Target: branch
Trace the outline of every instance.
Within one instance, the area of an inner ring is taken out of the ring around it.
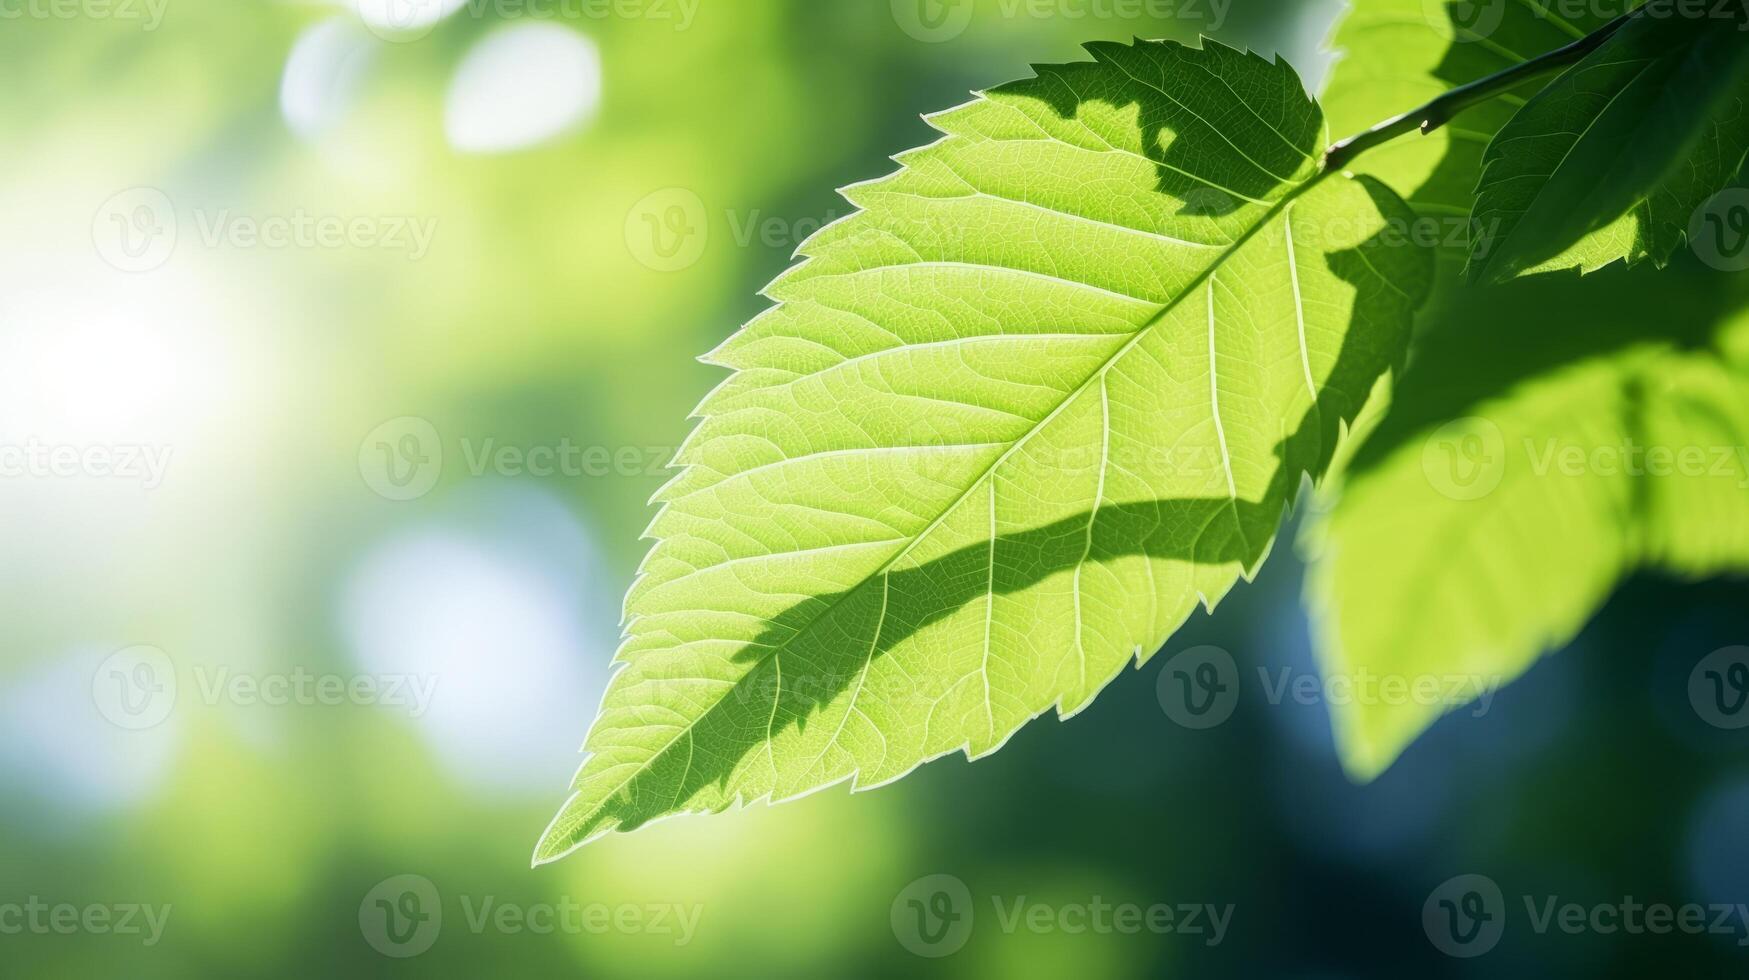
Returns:
[[[1322,165],[1325,172],[1338,171],[1359,154],[1417,129],[1425,136],[1469,108],[1492,99],[1531,79],[1579,61],[1597,49],[1635,14],[1637,10],[1623,14],[1590,34],[1566,46],[1449,91],[1420,107],[1380,123],[1366,131],[1333,144],[1326,151]]]

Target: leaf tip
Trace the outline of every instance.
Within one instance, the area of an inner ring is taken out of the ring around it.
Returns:
[[[1353,706],[1330,705],[1330,719],[1337,760],[1346,778],[1357,787],[1372,784],[1393,763],[1398,752],[1387,751],[1377,737],[1365,731],[1365,721]]]
[[[550,829],[537,841],[531,860],[530,869],[537,869],[545,865],[556,862],[570,852],[569,848],[565,847]]]
[[[1357,786],[1366,786],[1376,781],[1391,764],[1386,760],[1363,745],[1352,743],[1338,749],[1339,760],[1344,773],[1350,782]]]
[[[579,849],[592,838],[578,835],[579,823],[571,818],[580,798],[578,794],[573,793],[560,808],[537,842],[531,860],[531,869],[556,862]]]

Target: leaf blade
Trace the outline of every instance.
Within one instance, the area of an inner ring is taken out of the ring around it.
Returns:
[[[1090,45],[1095,61],[1052,67],[930,119],[944,138],[900,157],[897,174],[846,191],[861,210],[808,240],[800,263],[765,290],[776,303],[709,357],[737,372],[704,400],[650,533],[658,540],[628,596],[628,633],[572,796],[541,841],[536,861],[553,860],[594,837],[679,812],[708,812],[759,799],[785,800],[849,778],[856,789],[882,784],[946,753],[989,754],[1034,716],[1078,711],[1128,662],[1150,654],[1200,601],[1209,606],[1260,563],[1303,474],[1318,476],[1376,378],[1400,359],[1413,309],[1432,276],[1425,253],[1378,237],[1405,207],[1378,183],[1318,176],[1322,118],[1286,66],[1219,46]]]
[[[1646,454],[1749,445],[1749,372],[1727,356],[1746,332],[1715,330],[1735,299],[1712,277],[1616,270],[1585,278],[1545,275],[1466,295],[1427,326],[1426,348],[1404,375],[1392,414],[1349,466],[1341,498],[1308,524],[1306,605],[1314,620],[1314,647],[1326,676],[1393,678],[1401,690],[1438,680],[1440,700],[1331,704],[1339,758],[1352,777],[1369,781],[1387,768],[1440,716],[1510,682],[1574,638],[1627,575],[1644,568],[1690,578],[1749,570],[1749,457],[1706,452],[1704,472],[1650,473]],[[1517,359],[1494,355],[1508,339],[1520,344]]]
[[[1474,208],[1470,276],[1477,281],[1500,281],[1520,274],[1574,268],[1587,274],[1615,261],[1664,263],[1686,238],[1690,213],[1737,174],[1749,149],[1749,57],[1735,21],[1707,13],[1692,17],[1665,0],[1653,0],[1596,50],[1533,97],[1494,138],[1485,155]]]
[[[1455,87],[1478,80],[1565,45],[1608,22],[1600,11],[1563,9],[1559,16],[1542,0],[1466,6],[1482,13],[1482,23],[1469,24],[1450,9],[1418,0],[1355,0],[1337,27],[1331,44],[1340,54],[1321,99],[1337,135],[1350,135],[1414,106],[1421,105]],[[1368,152],[1355,162],[1353,169],[1380,178],[1408,201],[1424,219],[1468,225],[1486,146],[1522,105],[1544,87],[1546,79],[1536,79],[1506,95],[1471,107],[1429,134],[1408,136]],[[1466,235],[1440,234],[1438,254],[1443,267],[1461,268],[1467,253]]]

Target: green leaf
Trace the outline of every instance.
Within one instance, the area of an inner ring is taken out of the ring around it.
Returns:
[[[1749,569],[1749,368],[1724,366],[1715,356],[1666,357],[1635,382],[1640,386],[1643,446],[1697,450],[1691,462],[1676,458],[1672,476],[1645,480],[1641,547],[1644,564],[1670,574],[1694,579]],[[1650,458],[1646,463],[1654,472],[1666,465]]]
[[[1422,0],[1353,0],[1352,9],[1340,23],[1332,43],[1341,54],[1321,98],[1334,136],[1350,136],[1455,88],[1568,44],[1608,22],[1608,16],[1571,8],[1589,6],[1528,0],[1440,5]],[[1468,246],[1468,224],[1486,146],[1519,108],[1547,82],[1539,79],[1503,97],[1474,106],[1426,136],[1410,135],[1369,151],[1355,162],[1353,169],[1379,178],[1403,196],[1420,215],[1435,222],[1441,262],[1455,271],[1465,259]]]
[[[1339,500],[1307,530],[1307,550],[1314,559],[1306,587],[1321,665],[1327,675],[1381,680],[1436,696],[1331,706],[1343,764],[1357,779],[1373,778],[1438,716],[1521,675],[1545,652],[1569,642],[1627,574],[1646,567],[1690,578],[1749,568],[1749,413],[1749,368],[1704,348],[1736,349],[1742,330],[1709,338],[1725,301],[1714,276],[1628,274],[1620,269],[1593,277],[1542,276],[1463,296],[1428,329],[1421,351],[1398,385],[1392,414],[1356,455]]]
[[[1630,265],[1649,258],[1660,267],[1685,240],[1693,211],[1737,175],[1749,146],[1749,42],[1743,37],[1744,11],[1734,6],[1726,17],[1710,4],[1697,15],[1679,15],[1674,0],[1653,0],[1597,49],[1530,100],[1496,136],[1487,150],[1474,210],[1470,278],[1498,282],[1521,273],[1575,268],[1587,273],[1624,258]]]
[[[704,400],[650,533],[657,541],[627,599],[627,635],[571,797],[537,848],[536,861],[552,860],[594,837],[669,815],[793,797],[848,779],[869,788],[955,750],[984,756],[1044,711],[1077,712],[1129,662],[1147,659],[1200,602],[1210,607],[1261,562],[1302,479],[1321,475],[1362,398],[1402,354],[1414,308],[1432,276],[1427,253],[1381,234],[1410,212],[1378,182],[1319,174],[1323,119],[1290,68],[1227,47],[1091,44],[1092,61],[1051,67],[929,119],[942,139],[898,157],[899,172],[843,192],[860,211],[820,232],[799,250],[805,259],[764,291],[776,303],[706,359],[736,372]]]

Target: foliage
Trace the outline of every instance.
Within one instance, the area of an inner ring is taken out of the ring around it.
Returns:
[[[1625,258],[1630,264],[1648,258],[1661,266],[1684,241],[1692,213],[1734,176],[1749,146],[1749,114],[1742,99],[1749,94],[1749,48],[1729,21],[1672,16],[1671,0],[1656,0],[1644,15],[1630,20],[1595,51],[1532,98],[1493,139],[1485,155],[1474,208],[1471,275],[1496,281],[1520,273],[1576,267],[1588,273]]]
[[[1307,544],[1316,561],[1308,597],[1326,674],[1470,679],[1454,697],[1336,707],[1339,744],[1352,773],[1376,775],[1440,712],[1522,673],[1541,652],[1570,638],[1626,573],[1647,566],[1696,577],[1749,566],[1746,459],[1725,449],[1749,445],[1749,389],[1740,331],[1720,328],[1731,290],[1718,275],[1611,268],[1592,277],[1532,272],[1668,262],[1701,209],[1743,164],[1745,59],[1733,18],[1688,20],[1658,1],[1619,24],[1568,23],[1526,3],[1486,37],[1398,44],[1419,0],[1365,0],[1337,39],[1346,51],[1325,103],[1345,133],[1603,28],[1615,33],[1557,76],[1510,87],[1424,138],[1388,144],[1336,173],[1319,164],[1331,129],[1288,65],[1210,43],[1090,44],[1091,61],[1050,66],[929,119],[942,139],[897,157],[899,172],[843,192],[859,210],[802,245],[803,260],[764,291],[776,304],[706,359],[735,372],[703,401],[649,533],[656,542],[626,600],[626,638],[574,791],[535,854],[549,861],[602,834],[670,815],[794,797],[843,780],[878,786],[953,750],[982,757],[1043,711],[1078,712],[1128,663],[1147,660],[1200,604],[1209,608],[1260,564],[1303,482],[1325,482]],[[1704,455],[1703,473],[1656,468],[1631,446]],[[1411,365],[1396,384],[1419,309],[1429,296]],[[1467,245],[1424,230],[1456,220],[1471,233]],[[1453,275],[1467,251],[1472,286]]]

